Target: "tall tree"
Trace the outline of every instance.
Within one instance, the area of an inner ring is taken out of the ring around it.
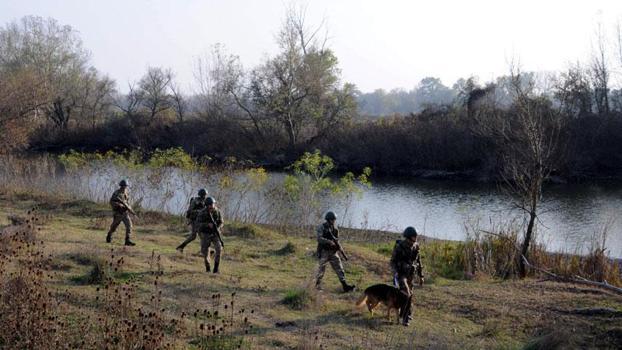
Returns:
[[[598,114],[605,114],[609,113],[609,90],[610,70],[608,63],[606,52],[606,41],[604,29],[602,27],[602,23],[598,23],[596,31],[591,64],[591,74],[595,103]]]
[[[168,110],[172,107],[172,101],[170,93],[170,88],[173,75],[171,70],[158,67],[149,67],[144,75],[138,83],[138,92],[142,106],[146,113],[147,125],[152,124],[161,113]]]
[[[45,19],[41,17],[28,16],[23,18],[20,22],[13,22],[0,29],[0,74],[6,75],[22,71],[28,71],[35,75],[42,82],[47,93],[48,100],[44,107],[46,115],[52,123],[62,129],[66,129],[72,119],[77,116],[84,117],[88,114],[83,109],[88,109],[88,103],[84,101],[90,97],[84,94],[106,95],[110,93],[115,83],[108,78],[99,76],[94,68],[88,65],[89,53],[82,46],[82,42],[76,31],[69,26],[63,26],[53,19]]]
[[[285,20],[277,39],[281,51],[252,72],[249,89],[252,103],[268,118],[286,134],[290,150],[302,142],[308,142],[316,138],[326,136],[331,129],[351,116],[355,110],[354,87],[349,84],[341,85],[337,58],[331,50],[326,47],[326,39],[319,37],[323,24],[311,30],[306,24],[305,11],[290,9],[286,16]]]
[[[513,103],[509,110],[489,110],[487,114],[478,114],[482,119],[478,120],[479,127],[488,135],[495,139],[502,161],[502,178],[511,196],[517,200],[516,204],[526,215],[527,222],[521,246],[521,256],[529,259],[529,248],[533,242],[542,196],[542,189],[544,182],[560,161],[560,157],[563,141],[561,134],[563,118],[547,96],[536,92],[533,80],[524,78],[518,69],[513,69],[510,76],[510,92],[513,99]],[[521,258],[518,263],[521,277],[526,275],[525,261]]]

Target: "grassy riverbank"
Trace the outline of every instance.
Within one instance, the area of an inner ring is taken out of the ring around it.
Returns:
[[[382,310],[372,317],[364,310],[353,307],[361,292],[343,294],[332,271],[327,271],[324,291],[319,293],[309,288],[317,261],[313,256],[316,244],[310,233],[284,235],[265,227],[229,223],[225,230],[225,250],[221,275],[204,273],[196,242],[189,245],[183,255],[174,250],[187,232],[180,217],[148,212],[136,219],[136,247],[122,247],[122,230],[117,231],[113,244],[104,243],[105,232],[110,222],[108,207],[89,202],[19,194],[0,194],[0,226],[9,226],[9,216],[26,217],[28,209],[37,206],[40,226],[36,239],[44,244],[45,268],[45,286],[59,305],[58,312],[70,334],[83,319],[97,320],[80,335],[87,348],[94,339],[106,308],[102,301],[117,302],[103,294],[108,282],[110,288],[132,286],[133,305],[158,312],[157,318],[175,325],[161,328],[164,339],[175,348],[224,348],[235,345],[226,339],[233,339],[248,348],[332,349],[429,348],[616,348],[622,341],[622,298],[601,290],[584,286],[533,279],[504,281],[480,276],[468,281],[448,279],[428,263],[427,283],[415,291],[414,323],[408,328],[390,323],[382,316]],[[386,236],[372,243],[353,237],[343,243],[351,258],[345,265],[347,277],[362,290],[371,284],[390,281],[388,270],[388,251],[393,238]],[[201,326],[213,321],[204,314],[217,310],[226,315],[232,307],[225,309],[231,298],[235,298],[235,319],[247,317],[252,328],[241,321],[231,322],[230,329],[221,340],[209,340]],[[122,262],[101,285],[93,268],[105,269],[106,261],[118,262],[121,257]],[[422,244],[424,252],[439,249],[434,241]],[[19,270],[18,258],[5,265],[6,269]],[[11,318],[10,312],[0,316],[5,323]],[[0,347],[12,347],[5,340],[0,339]]]

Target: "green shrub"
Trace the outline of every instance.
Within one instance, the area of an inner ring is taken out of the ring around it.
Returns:
[[[304,289],[293,289],[287,291],[284,298],[283,297],[282,303],[288,306],[294,310],[301,310],[305,309],[309,307],[312,301],[312,295],[308,290]]]
[[[465,267],[463,255],[464,249],[464,244],[460,242],[432,242],[422,246],[421,251],[421,257],[425,272],[426,269],[435,274],[442,277],[452,279],[460,279],[464,278]]]
[[[107,279],[112,277],[110,271],[107,266],[106,262],[102,259],[94,258],[88,261],[88,265],[91,265],[91,267],[86,274],[70,278],[71,281],[77,284],[84,285],[88,285],[103,284]],[[87,260],[83,261],[87,263]]]
[[[147,165],[153,168],[174,167],[186,170],[194,170],[198,168],[198,165],[193,158],[180,147],[163,150],[156,149],[148,160]]]
[[[232,224],[227,228],[226,232],[228,235],[235,236],[246,239],[265,239],[272,238],[273,236],[272,232],[268,230],[257,225],[249,224],[244,224],[240,225]]]
[[[284,256],[285,255],[290,255],[295,253],[297,249],[296,250],[296,246],[292,243],[288,241],[283,247],[275,251],[275,254]]]

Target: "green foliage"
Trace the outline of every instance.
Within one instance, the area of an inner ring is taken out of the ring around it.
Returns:
[[[136,150],[119,153],[111,151],[104,153],[87,153],[70,150],[69,152],[58,156],[58,160],[64,165],[67,170],[73,170],[87,167],[95,162],[104,161],[111,161],[115,166],[131,169],[136,169],[141,167],[142,154]]]
[[[105,160],[108,160],[118,167],[122,168],[133,169],[138,169],[142,168],[142,162],[143,156],[141,152],[137,150],[126,151],[127,150],[120,153],[118,153],[111,151],[106,152],[103,156]]]
[[[267,182],[269,177],[265,169],[261,167],[257,168],[252,168],[245,170],[245,174],[250,184],[250,190],[257,191],[264,187]]]
[[[119,152],[109,151],[105,153],[87,153],[70,150],[68,153],[58,156],[58,160],[64,165],[66,169],[71,170],[87,167],[93,162],[104,161],[108,161],[121,168],[132,169],[139,169],[146,165],[152,168],[174,167],[186,170],[198,170],[200,167],[196,161],[180,147],[163,150],[156,149],[146,162],[143,162],[144,154],[137,150]]]
[[[395,244],[391,242],[392,243],[384,243],[376,245],[376,252],[385,256],[390,257],[392,254]]]
[[[309,175],[316,181],[323,180],[334,167],[333,161],[330,157],[321,154],[320,150],[316,150],[312,153],[306,151],[301,158],[295,161],[290,167],[297,175]]]
[[[180,147],[163,150],[156,149],[149,159],[147,163],[148,166],[153,168],[174,167],[186,170],[196,170],[198,166],[197,162],[187,153]]]
[[[460,279],[464,278],[465,266],[463,253],[464,251],[464,244],[460,242],[432,242],[422,246],[421,255],[423,266],[435,274],[439,276],[451,279]]]
[[[308,206],[302,210],[306,212],[311,212],[319,206],[318,196],[330,194],[346,199],[351,199],[352,195],[361,193],[361,186],[369,187],[371,184],[369,180],[371,173],[371,169],[367,166],[363,171],[363,173],[358,176],[351,172],[346,173],[343,177],[335,181],[329,177],[330,173],[335,167],[333,160],[329,157],[322,154],[318,149],[311,153],[306,151],[301,157],[288,167],[294,173],[285,177],[281,186],[289,199],[294,202],[299,202],[298,204]]]
[[[61,163],[67,169],[71,170],[81,168],[88,164],[88,162],[91,160],[86,157],[87,154],[75,151],[76,150],[71,150],[65,154],[61,154],[58,158]]]
[[[312,301],[312,297],[310,292],[306,289],[291,289],[286,292],[285,296],[282,301],[282,303],[288,306],[294,310],[301,310],[305,309],[309,307]]]

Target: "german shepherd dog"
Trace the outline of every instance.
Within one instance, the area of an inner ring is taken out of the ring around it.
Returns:
[[[376,284],[367,288],[357,302],[357,308],[365,304],[372,315],[375,308],[381,303],[387,307],[387,320],[390,320],[391,309],[396,309],[397,323],[400,323],[400,317],[403,317],[410,306],[412,298],[407,295],[407,294],[392,286],[384,284]]]

